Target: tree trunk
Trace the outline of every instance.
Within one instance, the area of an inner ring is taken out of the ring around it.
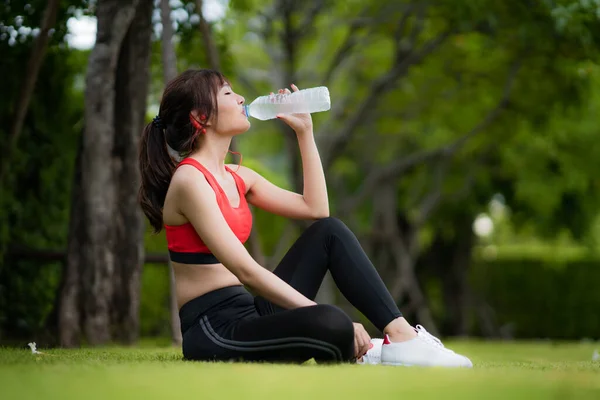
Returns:
[[[448,315],[450,319],[450,330],[449,334],[456,336],[468,336],[468,318],[470,298],[470,292],[468,282],[468,276],[474,237],[470,224],[467,224],[466,229],[461,229],[462,233],[457,237],[457,246],[455,247],[449,271],[445,274],[443,282],[445,303],[448,307],[449,311]]]
[[[174,272],[173,267],[170,260],[168,264],[169,272],[169,310],[170,316],[171,338],[173,346],[178,347],[182,345],[182,341],[181,324],[179,316],[179,310],[176,293],[176,284]]]
[[[417,322],[422,324],[434,335],[438,334],[437,326],[432,316],[424,294],[419,284],[415,271],[416,261],[418,257],[418,246],[415,245],[418,233],[417,228],[410,226],[405,218],[397,211],[397,199],[396,188],[393,184],[380,187],[377,192],[377,204],[382,214],[381,220],[382,226],[381,231],[388,237],[387,242],[389,246],[389,250],[393,257],[396,268],[394,281],[391,286],[390,294],[399,303],[401,295],[405,294],[409,301],[408,309],[400,310],[407,315],[414,312],[417,318]]]
[[[81,300],[82,296],[80,290],[81,281],[80,270],[83,265],[82,256],[80,249],[85,240],[84,236],[86,232],[83,220],[85,213],[82,195],[82,178],[81,170],[83,151],[83,134],[80,142],[75,165],[71,199],[71,206],[69,226],[69,236],[66,261],[63,266],[62,281],[58,311],[58,337],[60,346],[69,348],[79,346],[81,337]]]
[[[165,85],[170,81],[176,77],[177,73],[176,55],[173,43],[173,34],[172,21],[170,17],[171,9],[169,4],[169,0],[161,0],[161,20],[163,27],[161,38],[163,67],[163,78]],[[176,285],[173,267],[170,260],[168,265],[169,271],[169,305],[170,321],[172,340],[172,344],[177,347],[182,345],[182,339],[176,292]]]
[[[98,2],[97,11],[98,26],[95,46],[90,54],[86,76],[85,105],[85,125],[82,164],[82,192],[84,215],[84,240],[79,248],[82,273],[82,287],[84,315],[84,331],[89,343],[93,345],[108,343],[112,338],[110,326],[110,308],[114,290],[113,280],[115,269],[115,220],[118,182],[113,175],[114,170],[111,163],[114,148],[115,84],[118,58],[122,44],[134,16],[138,1],[105,0]]]
[[[151,35],[152,31],[151,16],[153,9],[153,1],[139,1],[135,15],[122,45],[116,73],[115,98],[115,116],[114,120],[115,140],[113,154],[114,177],[117,182],[117,209],[115,215],[116,234],[114,290],[112,313],[112,320],[116,337],[123,343],[130,344],[138,340],[139,333],[140,280],[144,257],[144,219],[137,201],[138,190],[141,183],[141,178],[137,160],[139,148],[139,139],[144,125],[149,77]]]
[[[170,17],[171,9],[169,4],[169,0],[161,0],[160,5],[161,11],[162,34],[161,35],[163,78],[165,85],[171,80],[175,78],[177,74],[177,66],[176,55],[173,43],[173,32],[172,21]]]
[[[431,279],[438,279],[442,282],[444,310],[442,322],[442,330],[445,335],[464,336],[468,334],[468,317],[470,305],[470,292],[468,282],[468,274],[471,261],[471,253],[475,238],[471,227],[472,218],[469,214],[459,216],[448,222],[452,224],[455,232],[452,238],[437,236],[428,250],[421,259],[420,263],[422,267],[421,275],[423,275],[422,282]]]
[[[199,29],[201,33],[207,57],[208,63],[211,69],[215,70],[220,71],[221,67],[220,58],[218,50],[215,42],[213,36],[212,28],[210,24],[204,17],[202,7],[203,9],[203,0],[196,0],[196,5],[198,13],[200,19],[199,24]]]
[[[28,63],[23,84],[20,91],[14,118],[11,125],[8,141],[7,149],[3,157],[0,173],[0,188],[3,185],[4,179],[9,167],[12,152],[16,146],[21,133],[24,121],[38,77],[40,69],[44,59],[50,38],[49,34],[56,21],[60,0],[49,0],[46,5],[39,34],[35,40]]]

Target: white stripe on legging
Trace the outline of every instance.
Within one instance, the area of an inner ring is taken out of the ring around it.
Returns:
[[[245,342],[226,339],[221,337],[215,332],[206,315],[200,320],[200,324],[204,332],[211,341],[221,347],[233,350],[244,351],[248,352],[270,350],[274,350],[298,347],[306,347],[324,351],[332,355],[336,361],[342,361],[341,351],[336,346],[326,342],[311,338],[297,337],[293,337],[277,339],[272,339],[256,341],[249,341]]]

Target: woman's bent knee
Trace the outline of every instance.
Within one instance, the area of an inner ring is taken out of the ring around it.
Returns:
[[[338,232],[344,230],[348,230],[348,227],[340,219],[333,217],[329,217],[321,219],[314,222],[311,226],[311,228],[328,232]]]
[[[315,308],[315,324],[320,332],[320,336],[328,342],[334,344],[339,348],[342,355],[342,361],[350,360],[354,354],[354,327],[351,319],[338,307],[331,305],[316,305]]]
[[[341,331],[349,329],[353,329],[352,321],[347,314],[338,307],[333,305],[323,304],[312,306],[317,310],[316,317],[319,323],[325,326],[337,329]]]

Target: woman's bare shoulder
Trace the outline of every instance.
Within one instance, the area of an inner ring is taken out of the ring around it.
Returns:
[[[169,191],[173,195],[178,198],[200,195],[209,192],[205,189],[210,189],[210,185],[201,171],[190,165],[182,165],[175,171],[171,179]]]

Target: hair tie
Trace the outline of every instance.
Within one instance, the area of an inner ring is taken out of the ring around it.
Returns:
[[[157,115],[153,118],[152,122],[154,125],[160,129],[165,129],[165,126],[160,116],[158,115]]]

